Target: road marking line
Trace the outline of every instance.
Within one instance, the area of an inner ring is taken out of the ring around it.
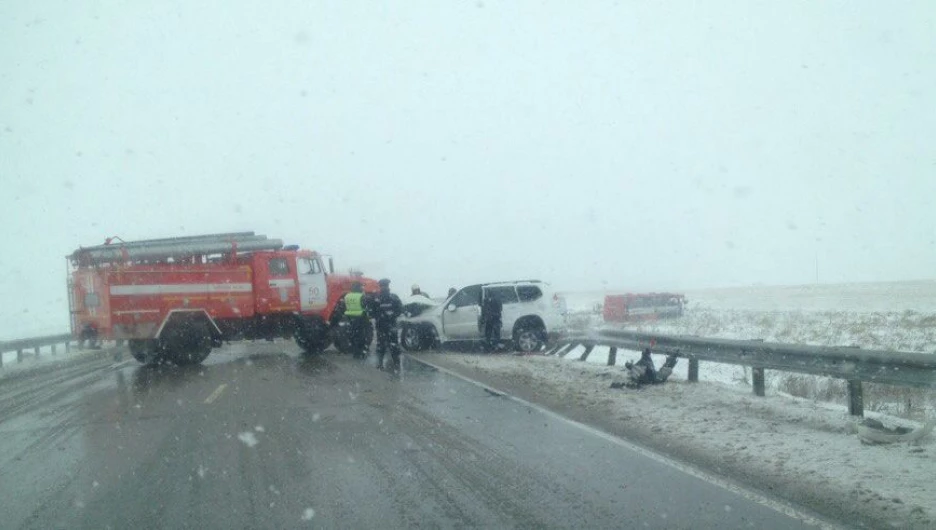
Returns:
[[[126,361],[116,362],[107,367],[109,368],[107,369],[118,369],[130,364],[132,361],[128,360]]]
[[[223,392],[227,385],[225,384],[221,384],[205,399],[204,404],[210,404],[218,398]]]
[[[549,417],[562,421],[617,445],[631,450],[651,459],[674,468],[694,477],[729,491],[749,500],[821,529],[837,530],[843,528],[839,523],[828,521],[804,512],[785,500],[770,498],[731,481],[711,474],[690,464],[679,462],[649,449],[635,444],[617,436],[574,420],[544,407],[492,387],[451,370],[420,358],[406,356],[410,359],[477,386],[489,392],[496,392],[509,399],[538,411]]]

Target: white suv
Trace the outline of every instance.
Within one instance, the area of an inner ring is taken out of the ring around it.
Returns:
[[[565,301],[544,282],[532,280],[469,285],[459,290],[443,302],[439,303],[426,299],[422,304],[416,296],[406,301],[411,314],[400,319],[401,343],[406,350],[417,351],[450,342],[475,342],[484,339],[480,324],[480,305],[483,295],[496,296],[503,304],[501,340],[511,340],[518,350],[527,352],[539,350],[564,327]],[[414,304],[423,306],[414,311]]]

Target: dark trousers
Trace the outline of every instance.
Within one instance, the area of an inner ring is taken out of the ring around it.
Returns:
[[[364,317],[348,317],[349,327],[349,340],[353,356],[356,358],[366,358],[369,348],[367,341],[367,329],[371,323]]]
[[[378,367],[382,367],[384,358],[388,348],[394,366],[398,366],[400,351],[396,329],[393,323],[385,324],[378,322],[376,328],[376,334],[377,344],[376,348]]]
[[[484,335],[485,339],[484,346],[486,351],[495,351],[500,342],[500,339],[502,324],[500,320],[493,320],[484,322]]]

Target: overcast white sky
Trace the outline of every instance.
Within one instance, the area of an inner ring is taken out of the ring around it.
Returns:
[[[67,327],[64,254],[112,235],[133,239],[251,230],[334,255],[339,267],[360,266],[371,277],[389,276],[399,292],[416,281],[435,296],[454,284],[538,277],[566,290],[613,288],[662,289],[815,282],[817,257],[821,283],[929,278],[936,276],[936,137],[936,5],[931,2],[572,2],[566,1],[356,2],[42,2],[0,2],[0,243],[0,338]]]

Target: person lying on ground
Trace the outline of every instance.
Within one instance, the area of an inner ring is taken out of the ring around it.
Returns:
[[[651,353],[649,349],[644,349],[639,360],[634,363],[629,362],[625,363],[625,369],[626,379],[622,382],[615,382],[611,384],[611,388],[634,387],[639,387],[648,384],[660,384],[665,382],[672,373],[678,359],[675,355],[668,356],[663,366],[659,372],[656,370],[651,357]]]

